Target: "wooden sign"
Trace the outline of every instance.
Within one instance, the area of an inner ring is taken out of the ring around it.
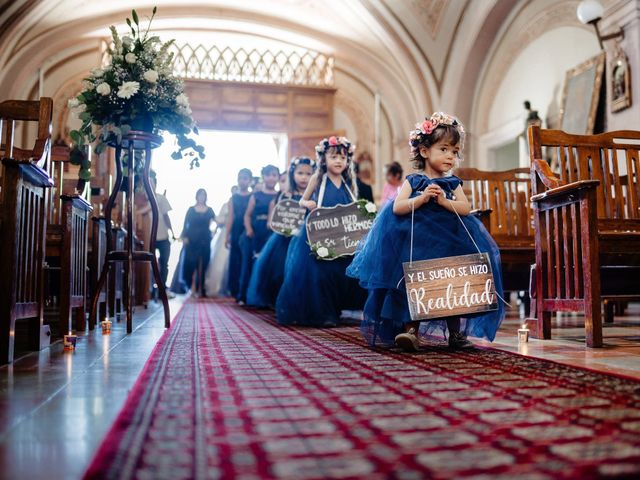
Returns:
[[[353,255],[361,239],[371,229],[375,215],[369,214],[357,202],[347,205],[339,205],[329,208],[318,208],[311,212],[307,218],[306,225],[309,242],[313,251],[319,259],[330,260],[343,256]]]
[[[498,308],[498,299],[495,289],[491,265],[487,253],[482,253],[403,263],[404,275],[411,320],[428,320],[451,316],[464,316],[469,314],[494,310]]]
[[[303,226],[306,213],[306,208],[300,206],[298,201],[290,199],[283,199],[275,205],[270,224],[270,228],[276,233],[285,236],[291,236]]]

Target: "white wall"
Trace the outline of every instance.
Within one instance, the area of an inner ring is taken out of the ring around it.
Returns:
[[[547,127],[547,119],[551,122],[549,126],[557,126],[559,110],[566,71],[599,53],[600,49],[594,34],[581,28],[571,27],[562,27],[548,31],[537,38],[524,48],[506,71],[490,109],[487,129],[478,139],[478,163],[481,168],[492,168],[490,151],[511,142],[524,131],[524,123],[526,115],[523,105],[524,100],[529,100]],[[527,157],[514,160],[512,167],[529,165]],[[494,59],[494,64],[498,64],[500,59]],[[484,91],[488,90],[490,86],[485,86]]]

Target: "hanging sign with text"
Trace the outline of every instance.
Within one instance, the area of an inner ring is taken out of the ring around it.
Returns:
[[[411,320],[428,320],[451,316],[465,316],[469,314],[496,310],[498,306],[491,265],[487,253],[482,253],[403,263],[404,275]]]
[[[292,236],[303,226],[307,209],[300,206],[298,201],[290,199],[283,199],[275,205],[270,224],[270,228],[276,233],[285,236]]]
[[[310,246],[318,259],[331,260],[339,257],[353,255],[360,241],[369,231],[373,224],[374,214],[368,214],[364,207],[356,203],[348,205],[339,205],[329,208],[317,208],[308,215],[306,222],[306,227]]]

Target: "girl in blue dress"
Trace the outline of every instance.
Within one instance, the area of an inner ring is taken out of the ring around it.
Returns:
[[[366,292],[359,286],[357,281],[346,276],[346,270],[353,257],[342,257],[329,261],[316,259],[308,243],[306,229],[302,229],[291,241],[285,267],[285,278],[276,303],[277,322],[284,325],[305,325],[317,327],[333,327],[339,325],[341,310],[361,310],[366,298]],[[316,148],[318,168],[309,183],[300,204],[310,210],[320,207],[332,207],[339,204],[346,205],[353,203],[357,196],[352,159],[355,148],[345,137],[332,137],[322,141]]]
[[[411,232],[413,227],[413,261],[477,253],[477,249],[469,236],[473,237],[480,250],[489,254],[496,293],[502,296],[501,262],[497,245],[477,218],[468,216],[471,209],[458,177],[448,174],[456,165],[464,140],[464,128],[456,118],[438,111],[410,133],[412,160],[420,173],[408,175],[395,201],[382,209],[365,241],[361,242],[348,272],[354,278],[368,291],[361,331],[370,344],[396,345],[407,351],[416,351],[419,347],[418,333],[425,335],[448,330],[448,344],[453,349],[473,348],[473,344],[467,340],[467,335],[493,340],[504,316],[504,303],[498,301],[498,310],[471,315],[462,322],[459,316],[421,322],[411,322],[401,264],[410,260]]]
[[[268,227],[268,216],[270,203],[276,198],[277,194],[275,187],[279,179],[279,169],[272,165],[267,165],[261,170],[262,182],[262,188],[251,195],[244,217],[245,232],[241,241],[242,261],[239,290],[236,298],[240,304],[246,303],[246,296],[250,278],[255,260],[259,255],[272,232]]]
[[[284,279],[285,262],[290,242],[292,237],[276,234],[269,238],[254,266],[247,294],[247,304],[259,308],[273,308]],[[287,183],[280,182],[281,191],[278,197],[270,206],[270,214],[276,203],[282,199],[291,199],[299,201],[307,187],[315,168],[315,162],[307,157],[294,157],[287,172]]]
[[[232,194],[229,204],[229,209],[227,218],[226,239],[225,243],[229,251],[229,265],[228,284],[227,289],[230,296],[237,298],[240,284],[240,277],[242,262],[242,255],[240,245],[240,240],[244,232],[244,217],[251,195],[249,188],[253,178],[251,170],[244,168],[239,171],[237,179],[238,187],[238,192]]]

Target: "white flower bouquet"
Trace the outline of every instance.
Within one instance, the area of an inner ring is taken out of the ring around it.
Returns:
[[[108,142],[120,141],[122,137],[132,130],[153,131],[164,131],[174,134],[177,139],[177,150],[171,155],[175,160],[187,155],[191,156],[191,166],[199,166],[199,159],[204,158],[204,148],[187,136],[191,133],[199,133],[192,118],[188,98],[184,93],[182,81],[174,76],[172,68],[173,54],[168,51],[173,41],[162,43],[158,37],[149,35],[149,27],[157,11],[155,7],[146,31],[141,34],[137,11],[132,10],[132,19],[125,19],[132,35],[120,37],[114,26],[110,27],[113,43],[108,52],[111,56],[111,63],[105,67],[93,69],[88,77],[83,80],[84,89],[78,96],[69,100],[69,106],[75,110],[82,123],[80,128],[70,133],[72,141],[79,147],[95,142],[95,152],[99,154],[106,148]],[[90,180],[90,161],[87,155],[72,156],[81,166],[80,179]]]

